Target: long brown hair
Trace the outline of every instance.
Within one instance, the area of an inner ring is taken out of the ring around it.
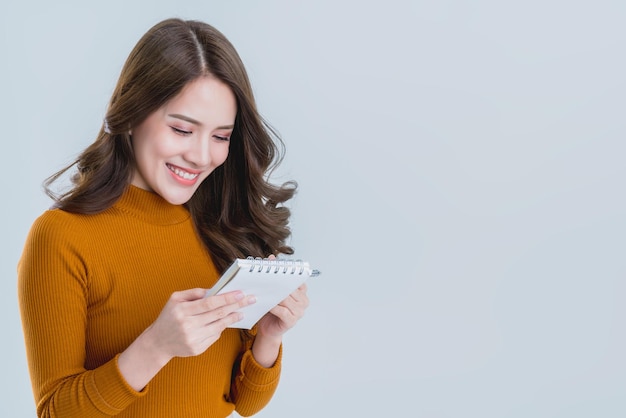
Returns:
[[[56,201],[56,207],[73,213],[94,214],[107,209],[116,202],[130,183],[135,167],[135,163],[130,130],[179,93],[187,83],[205,75],[214,76],[230,87],[237,100],[237,112],[227,160],[206,179],[186,204],[198,232],[219,271],[223,271],[235,257],[264,256],[273,253],[293,254],[293,249],[285,243],[290,234],[288,224],[290,210],[282,204],[293,196],[296,190],[296,183],[291,181],[278,186],[269,183],[268,174],[281,162],[284,145],[280,138],[258,113],[249,80],[243,64],[235,49],[222,33],[204,22],[169,19],[154,25],[139,41],[128,57],[110,101],[105,121],[94,143],[84,150],[72,164],[47,179],[45,183],[46,192]],[[73,166],[78,168],[72,179],[73,187],[68,192],[58,195],[51,190],[51,185]]]

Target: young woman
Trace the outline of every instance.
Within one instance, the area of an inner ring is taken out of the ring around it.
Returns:
[[[234,258],[294,253],[287,244],[289,210],[281,205],[295,194],[295,184],[290,182],[278,187],[267,182],[267,171],[281,159],[273,134],[257,112],[248,78],[236,50],[220,32],[205,23],[172,19],[157,24],[142,37],[128,58],[110,102],[104,124],[95,142],[69,167],[48,179],[48,187],[71,167],[76,166],[72,189],[58,197],[47,188],[57,205],[34,221],[18,269],[20,307],[33,389],[39,417],[225,417],[235,411],[244,416],[255,414],[269,402],[279,382],[283,334],[301,318],[308,304],[305,285],[269,312],[249,332],[228,327],[242,318],[238,309],[254,302],[254,296],[233,292],[221,296],[203,297]]]

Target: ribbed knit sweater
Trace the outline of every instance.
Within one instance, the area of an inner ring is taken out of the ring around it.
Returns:
[[[126,383],[117,366],[117,358],[156,318],[173,292],[197,287],[210,288],[217,280],[218,274],[206,250],[196,233],[189,214],[183,206],[171,205],[156,194],[130,186],[117,203],[106,211],[95,215],[72,214],[58,209],[48,210],[35,221],[28,236],[18,268],[18,292],[30,374],[39,417],[108,417],[159,418],[226,417],[235,409],[244,416],[256,413],[269,402],[278,384],[282,350],[274,367],[264,368],[255,361],[250,350],[252,340],[237,329],[226,329],[219,340],[198,356],[172,359],[140,393]]]

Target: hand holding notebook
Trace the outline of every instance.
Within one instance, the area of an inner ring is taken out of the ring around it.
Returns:
[[[237,259],[231,264],[213,287],[208,290],[206,296],[212,296],[235,290],[241,290],[247,295],[255,295],[257,302],[241,309],[245,317],[240,321],[230,326],[236,328],[250,329],[261,317],[287,297],[310,277],[318,276],[320,272],[310,267],[309,263],[299,260],[291,260],[247,257],[247,259]]]

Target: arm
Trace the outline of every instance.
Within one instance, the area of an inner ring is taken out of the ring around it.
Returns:
[[[231,401],[235,404],[237,413],[242,416],[249,416],[258,412],[268,404],[273,396],[278,385],[280,377],[282,364],[282,346],[278,351],[276,359],[270,367],[265,367],[257,362],[253,354],[252,347],[256,340],[255,336],[257,328],[256,327],[249,331],[245,330],[241,330],[244,346],[242,354],[233,369],[233,378],[231,388]]]
[[[84,235],[64,222],[58,222],[58,217],[48,216],[37,221],[31,230],[18,268],[20,305],[31,378],[39,417],[103,417],[118,414],[146,392],[148,383],[171,358],[198,355],[218,339],[223,329],[237,320],[239,315],[235,311],[249,303],[249,299],[236,292],[204,299],[205,289],[192,289],[172,294],[157,319],[120,354],[90,370],[85,368],[87,340],[86,333],[90,284],[85,260],[89,258],[81,250],[84,245]]]
[[[262,318],[253,329],[252,336],[248,341],[231,390],[232,396],[236,406],[236,411],[243,416],[253,415],[263,408],[271,399],[278,384],[280,374],[282,355],[282,338],[285,332],[294,326],[303,315],[309,303],[306,291],[306,284],[304,284]]]
[[[18,292],[28,361],[38,417],[104,417],[117,414],[142,395],[130,387],[119,372],[116,357],[92,370],[85,370],[86,346],[87,297],[88,293],[87,273],[79,248],[71,243],[74,231],[67,225],[56,222],[56,218],[45,215],[35,222],[28,237],[18,268]]]
[[[217,296],[205,297],[206,290],[197,288],[173,293],[158,317],[119,357],[119,366],[120,372],[131,387],[136,390],[142,390],[157,373],[174,357],[187,357],[200,355],[219,339],[223,331],[229,326],[241,319],[241,314],[237,310],[253,302],[254,298],[245,297],[241,291],[230,292]]]

